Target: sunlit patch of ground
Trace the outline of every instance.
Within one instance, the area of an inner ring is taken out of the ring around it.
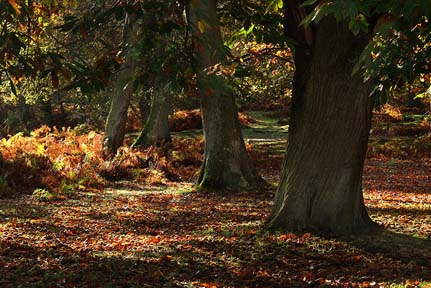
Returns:
[[[382,159],[369,159],[366,163],[364,179],[365,197],[366,203],[369,208],[374,219],[392,231],[397,232],[401,232],[427,239],[431,239],[431,159],[425,159],[400,160],[394,159],[384,158]]]

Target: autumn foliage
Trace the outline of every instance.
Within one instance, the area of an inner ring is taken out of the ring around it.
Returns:
[[[45,189],[59,197],[64,195],[66,191],[100,189],[107,181],[122,180],[135,181],[139,183],[164,184],[170,181],[192,181],[195,174],[200,165],[203,146],[203,139],[180,139],[174,137],[173,141],[161,147],[154,147],[133,150],[123,146],[113,159],[104,159],[102,152],[102,135],[94,131],[79,135],[72,129],[54,129],[44,126],[33,131],[29,136],[25,136],[21,133],[4,139],[0,142],[1,162],[0,197],[9,197],[15,194],[27,194],[39,189]]]
[[[424,130],[416,137],[394,135],[391,131],[403,131],[405,120],[390,122],[392,130],[383,129],[388,123],[376,114],[363,179],[365,201],[373,219],[388,230],[377,235],[358,236],[353,239],[334,239],[313,234],[267,233],[261,229],[270,212],[275,190],[270,186],[257,192],[219,193],[194,193],[191,185],[201,164],[203,151],[203,137],[173,137],[171,142],[155,147],[131,150],[127,145],[120,148],[113,159],[104,159],[101,149],[103,136],[97,132],[79,133],[77,129],[59,129],[43,126],[26,136],[22,133],[0,140],[1,161],[0,198],[21,195],[15,199],[0,199],[0,286],[11,287],[45,286],[49,283],[57,283],[63,287],[121,287],[140,286],[145,283],[152,287],[291,287],[390,287],[394,283],[403,287],[427,287],[431,280],[429,273],[431,260],[429,239],[431,231],[429,215],[430,195],[430,134]],[[259,172],[270,184],[278,181],[286,140],[278,139],[271,142],[247,141],[246,146]],[[410,126],[421,126],[425,119]],[[258,119],[251,119],[249,123],[260,123]],[[400,137],[406,141],[391,141]]]
[[[201,111],[198,108],[193,110],[181,110],[177,111],[170,117],[169,124],[171,131],[177,132],[180,131],[192,129],[202,129]],[[247,125],[251,123],[254,123],[254,119],[245,113],[239,113],[239,120],[242,125]]]
[[[132,150],[127,146],[122,146],[113,159],[106,159],[101,151],[103,135],[97,132],[79,133],[77,129],[60,129],[43,126],[26,136],[21,133],[0,140],[1,163],[0,197],[9,197],[19,194],[31,194],[36,190],[49,192],[52,197],[63,197],[77,190],[100,189],[113,181],[132,181],[137,183],[158,184],[166,184],[174,182],[194,182],[201,164],[203,151],[203,138],[182,138],[174,136],[172,141],[156,147],[142,148]],[[396,121],[397,114],[384,114],[384,111],[393,111],[387,108],[376,112],[368,153],[369,158],[406,158],[431,157],[430,121],[426,118],[418,122]],[[247,149],[261,174],[272,179],[277,179],[283,157],[278,151],[271,151],[271,144],[246,143]],[[175,131],[201,128],[201,116],[198,110],[176,111],[170,120],[171,128]],[[244,113],[240,113],[239,119],[243,125],[254,124],[256,120]],[[412,139],[411,135],[419,135]],[[395,138],[394,142],[387,138]]]

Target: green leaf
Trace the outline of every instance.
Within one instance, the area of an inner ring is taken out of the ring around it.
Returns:
[[[272,11],[276,13],[279,12],[277,11],[283,7],[283,1],[281,0],[270,0],[266,8],[265,13],[266,14],[267,14]]]
[[[308,15],[301,21],[300,25],[304,26],[306,27],[313,22],[318,23],[325,16],[332,14],[337,17],[336,13],[334,12],[339,12],[340,11],[337,11],[337,7],[338,6],[331,2],[327,2],[317,7]]]
[[[431,86],[429,86],[429,87],[425,92],[418,94],[413,98],[416,99],[420,99],[424,98],[428,96],[429,97],[431,97]]]
[[[352,19],[352,20],[349,21],[349,30],[351,30],[354,35],[358,35],[361,29],[360,30],[360,26],[358,22],[358,21]]]
[[[373,45],[372,44],[368,44],[363,51],[360,56],[358,60],[353,69],[352,74],[353,75],[357,73],[365,66],[371,61],[371,54],[373,47]]]

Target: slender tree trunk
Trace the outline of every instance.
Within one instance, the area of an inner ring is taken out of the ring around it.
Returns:
[[[364,205],[361,182],[371,120],[372,104],[370,93],[371,83],[365,82],[359,72],[352,76],[352,70],[369,39],[369,35],[353,35],[349,30],[346,23],[338,23],[331,17],[325,17],[314,29],[314,43],[307,49],[298,48],[295,56],[296,68],[294,80],[292,115],[289,131],[289,142],[274,206],[269,221],[269,227],[275,229],[300,231],[305,230],[343,234],[357,233],[374,227]]]
[[[139,101],[138,106],[139,104],[139,109],[142,123],[146,123],[146,121],[148,118],[151,111],[151,104],[147,96],[148,95],[143,95]]]
[[[171,109],[170,104],[171,88],[171,84],[169,72],[163,67],[161,67],[157,74],[150,78],[153,85],[153,89],[150,113],[140,134],[133,144],[131,148],[140,147],[145,147],[162,143],[170,140],[169,117]],[[157,55],[164,55],[166,47],[168,46],[169,42],[166,36],[161,36],[155,49],[154,50]]]
[[[169,119],[168,119],[170,111],[170,81],[159,76],[159,78],[155,82],[155,90],[153,94],[150,114],[147,119],[144,127],[140,134],[131,147],[145,147],[161,143],[170,140]]]
[[[134,83],[135,60],[132,54],[133,45],[137,40],[137,36],[138,24],[135,20],[135,16],[130,14],[126,16],[123,32],[123,42],[128,44],[125,60],[116,76],[116,80],[113,88],[112,89],[112,100],[109,114],[106,122],[104,134],[104,142],[103,149],[108,151],[109,154],[115,154],[117,150],[123,143],[124,138],[129,105],[134,89]]]
[[[198,72],[198,86],[201,99],[201,105],[204,135],[205,139],[204,158],[199,178],[197,182],[198,188],[205,189],[220,189],[227,188],[232,189],[253,187],[260,183],[261,179],[257,173],[247,154],[239,123],[237,109],[232,91],[225,82],[222,77],[207,71],[217,64],[226,64],[226,57],[216,13],[217,0],[193,0],[190,5],[189,20],[193,38],[196,65]]]

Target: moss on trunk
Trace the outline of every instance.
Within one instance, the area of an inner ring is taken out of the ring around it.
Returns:
[[[208,72],[215,64],[226,64],[226,57],[216,12],[217,0],[211,0],[207,1],[201,0],[190,2],[189,22],[193,36],[195,65],[197,69],[199,94],[201,98],[201,105],[205,143],[203,164],[197,184],[199,189],[222,189],[226,188],[233,189],[255,187],[262,181],[248,157],[239,124],[237,109],[233,93],[229,88],[223,78],[215,73]]]
[[[170,102],[169,100],[170,96],[170,81],[157,80],[156,83],[155,92],[152,98],[152,102],[150,114],[147,120],[143,129],[133,144],[131,148],[140,147],[145,147],[162,143],[170,140],[169,124]]]

